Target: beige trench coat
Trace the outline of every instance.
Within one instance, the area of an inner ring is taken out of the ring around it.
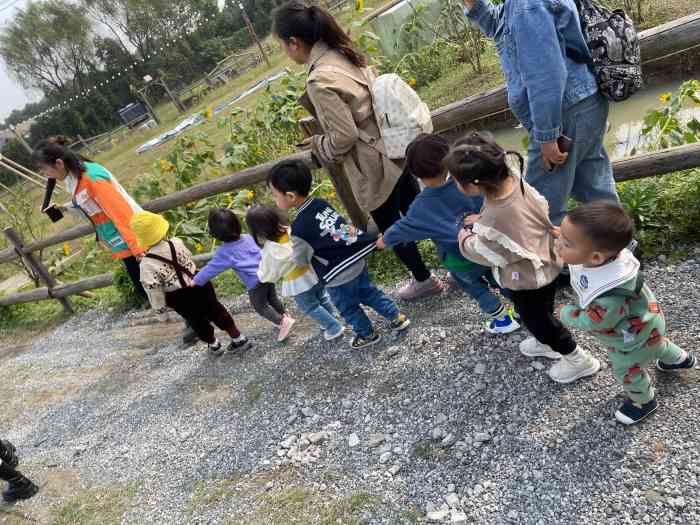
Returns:
[[[340,53],[329,48],[325,43],[319,42],[312,47],[306,91],[299,101],[318,121],[324,134],[312,137],[312,151],[322,164],[342,164],[350,182],[354,194],[361,208],[368,213],[375,210],[385,203],[393,190],[402,172],[401,166],[382,154],[383,145],[372,107],[368,78],[374,79],[370,70],[357,68]],[[366,144],[370,140],[374,145]]]

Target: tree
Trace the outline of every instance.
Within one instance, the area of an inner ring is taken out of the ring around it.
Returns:
[[[43,2],[30,3],[27,8],[19,11],[13,20],[0,34],[0,53],[10,74],[24,87],[41,89],[44,93],[53,92],[65,92],[73,89],[82,90],[85,86],[85,77],[94,67],[94,52],[92,42],[92,26],[80,7],[65,0],[48,0]]]
[[[17,139],[12,139],[5,144],[0,151],[4,157],[6,157],[30,169],[34,169],[34,167],[30,153],[27,151]],[[4,168],[0,167],[0,183],[10,187],[19,181],[18,176],[11,171]]]

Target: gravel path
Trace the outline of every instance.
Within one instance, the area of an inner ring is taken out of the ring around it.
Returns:
[[[428,522],[494,524],[700,523],[700,503],[694,498],[700,478],[697,411],[700,377],[698,370],[656,377],[660,407],[656,415],[635,428],[624,428],[612,421],[621,393],[607,367],[594,378],[563,387],[546,376],[547,362],[526,359],[516,351],[524,332],[499,338],[483,333],[476,306],[457,291],[405,306],[414,326],[398,339],[389,338],[369,351],[352,352],[347,345],[323,342],[311,322],[302,321],[288,345],[276,345],[267,323],[257,318],[241,298],[231,306],[240,327],[257,343],[246,355],[211,359],[198,347],[183,350],[179,345],[180,324],[154,325],[138,315],[120,316],[94,311],[72,320],[26,347],[0,348],[0,427],[23,453],[24,470],[42,483],[42,494],[29,503],[0,508],[0,523],[106,523],[381,524]],[[697,349],[700,330],[696,306],[700,300],[700,257],[672,266],[656,262],[645,273],[665,308],[672,338],[684,348]],[[604,352],[588,337],[579,340],[604,360]]]

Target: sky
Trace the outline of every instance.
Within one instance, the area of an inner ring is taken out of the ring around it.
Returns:
[[[0,60],[0,120],[4,120],[11,112],[12,110],[22,108],[30,99],[30,95],[7,74],[4,63]],[[27,5],[30,0],[20,0],[10,7],[0,12],[0,26],[4,26],[12,20],[17,10]],[[37,101],[39,97],[36,94],[30,101]],[[6,4],[4,1],[0,1],[0,5]]]

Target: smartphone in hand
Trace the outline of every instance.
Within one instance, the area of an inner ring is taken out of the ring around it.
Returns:
[[[557,144],[559,149],[562,153],[568,153],[571,151],[573,144],[573,140],[565,135],[561,135],[557,140]]]
[[[64,216],[62,211],[54,203],[42,210],[50,219],[53,223],[60,221]]]

